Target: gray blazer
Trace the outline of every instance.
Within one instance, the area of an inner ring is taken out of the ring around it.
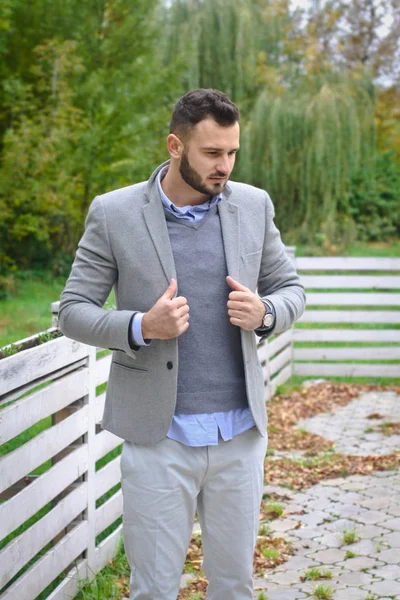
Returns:
[[[95,198],[87,216],[85,232],[80,242],[68,281],[61,297],[60,312],[60,327],[66,336],[91,345],[113,349],[113,356],[102,427],[126,440],[142,444],[155,444],[166,436],[173,416],[176,401],[178,362],[177,339],[153,341],[149,347],[131,348],[128,339],[128,331],[132,317],[137,311],[146,312],[166,290],[172,277],[177,278],[164,212],[157,185],[156,176],[165,163],[156,169],[149,181],[119,189]],[[287,329],[303,312],[305,301],[304,290],[273,222],[274,209],[267,192],[245,184],[229,182],[224,191],[219,208],[228,272],[232,277],[264,298],[272,301],[276,310],[276,332]],[[255,332],[241,330],[242,347],[248,400],[258,431],[264,436],[266,431],[266,417],[263,376],[257,355]],[[117,305],[116,310],[107,310],[102,307],[114,285]]]

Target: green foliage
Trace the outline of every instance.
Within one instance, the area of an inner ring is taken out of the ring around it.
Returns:
[[[239,167],[239,178],[269,190],[275,202],[278,223],[291,241],[309,242],[322,243],[347,236],[350,243],[354,236],[351,217],[346,201],[351,180],[362,164],[367,169],[371,162],[374,148],[373,98],[367,80],[355,81],[347,75],[306,77],[280,95],[271,95],[267,89],[260,95],[252,112],[242,140],[244,148]]]
[[[130,0],[80,3],[76,0],[45,2],[34,0],[27,5],[14,1],[7,16],[10,27],[4,50],[5,60],[0,68],[0,135],[2,139],[0,175],[0,276],[5,277],[13,266],[23,269],[51,266],[56,274],[64,274],[69,268],[83,225],[89,203],[96,194],[148,178],[154,166],[166,158],[164,139],[173,102],[179,94],[173,62],[164,67],[158,45],[161,25],[154,18],[155,0],[138,0],[133,11]],[[5,296],[6,284],[0,280],[0,288]]]
[[[349,203],[351,216],[357,224],[358,238],[363,241],[375,241],[386,240],[391,237],[398,238],[400,234],[400,169],[393,151],[385,151],[376,153],[375,168],[372,172],[365,168],[361,169],[355,176],[352,181],[349,193]]]
[[[378,93],[377,108],[372,83],[359,64],[350,71],[351,61],[339,58],[340,48],[333,44],[337,34],[342,17],[329,2],[306,11],[291,11],[288,0],[261,2],[254,0],[176,0],[166,3],[156,0],[86,0],[30,0],[2,0],[0,12],[0,298],[13,293],[12,269],[52,268],[54,275],[67,275],[90,203],[95,195],[148,178],[154,167],[167,157],[165,142],[171,110],[176,99],[191,87],[216,87],[228,93],[241,107],[242,145],[234,177],[269,190],[276,206],[277,220],[287,242],[301,243],[322,253],[339,251],[356,240],[384,240],[399,234],[400,167],[399,163],[398,92]],[[391,53],[391,45],[381,52]]]

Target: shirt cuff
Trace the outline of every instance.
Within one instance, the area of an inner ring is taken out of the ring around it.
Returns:
[[[151,344],[151,340],[144,340],[142,333],[142,320],[145,313],[137,312],[134,316],[132,322],[132,335],[134,343],[140,346],[148,346]]]

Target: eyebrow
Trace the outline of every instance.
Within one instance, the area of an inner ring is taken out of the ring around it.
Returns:
[[[224,151],[224,148],[218,147],[209,147],[205,146],[205,147],[200,148],[204,150],[219,151]],[[235,147],[228,151],[238,151],[239,149],[239,147]]]

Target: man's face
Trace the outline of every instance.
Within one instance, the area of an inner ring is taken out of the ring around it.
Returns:
[[[219,194],[224,188],[234,166],[236,153],[239,148],[239,123],[225,127],[221,126],[211,118],[207,118],[199,123],[192,129],[183,149],[179,168],[182,179],[195,190],[205,195],[212,196]]]

